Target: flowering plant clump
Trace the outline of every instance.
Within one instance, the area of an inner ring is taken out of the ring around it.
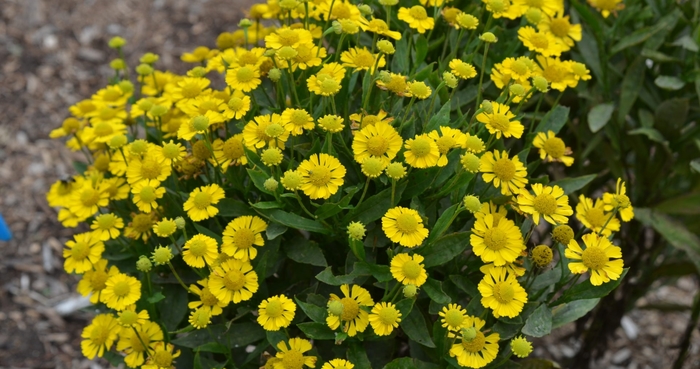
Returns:
[[[569,109],[545,98],[551,88],[563,92],[591,78],[585,65],[566,58],[581,36],[581,25],[572,23],[561,1],[489,0],[482,3],[434,0],[409,1],[381,0],[360,4],[346,0],[273,0],[252,7],[236,32],[220,34],[214,49],[199,47],[181,58],[195,66],[183,76],[157,69],[158,55],[145,53],[133,70],[124,61],[125,40],[115,37],[109,43],[121,56],[112,63],[116,76],[93,96],[70,107],[71,116],[50,136],[68,138],[67,147],[86,154],[87,164],[77,165],[80,174],[54,184],[46,197],[65,227],[90,226],[64,244],[65,271],[82,276],[77,291],[90,298],[100,312],[83,331],[82,351],[87,358],[102,357],[129,367],[273,368],[278,369],[496,367],[529,355],[533,348],[526,337],[542,337],[555,328],[582,317],[619,284],[626,271],[614,234],[635,215],[622,180],[607,180],[608,191],[594,199],[580,193],[597,175],[576,177],[565,174],[577,156],[558,135],[566,125]],[[596,5],[608,14],[617,7]]]

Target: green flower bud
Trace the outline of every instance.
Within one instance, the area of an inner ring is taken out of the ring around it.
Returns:
[[[186,225],[186,222],[183,217],[176,217],[174,220],[175,223],[177,228],[180,229],[184,229]]]
[[[562,225],[555,227],[552,233],[552,237],[555,241],[560,243],[566,246],[574,237],[574,233],[572,228],[567,225]]]
[[[463,201],[465,208],[472,213],[478,212],[481,208],[481,203],[478,197],[473,195],[468,195],[464,196]]]
[[[152,268],[152,264],[148,257],[144,255],[141,255],[136,263],[137,270],[148,273]]]
[[[349,236],[350,239],[357,241],[361,241],[365,236],[365,234],[366,230],[364,225],[360,222],[351,222],[348,226],[347,228],[347,232]]]
[[[272,68],[268,73],[268,77],[271,81],[276,83],[277,82],[280,80],[282,73],[280,69],[276,68]]]
[[[274,178],[271,177],[267,179],[263,184],[264,187],[267,191],[274,192],[276,191],[279,185],[278,181]]]
[[[114,49],[118,49],[122,47],[126,44],[126,40],[124,38],[117,36],[116,36],[109,40],[108,45],[109,47]]]
[[[416,286],[412,284],[409,284],[405,286],[404,285],[403,292],[404,297],[408,298],[412,298],[416,296],[417,294],[417,288]]]
[[[338,300],[333,300],[328,303],[328,313],[336,316],[340,316],[342,314],[344,307],[342,303]]]
[[[474,327],[470,327],[468,328],[464,328],[461,330],[462,336],[464,340],[469,341],[473,340],[477,335],[477,331]]]
[[[147,64],[143,63],[138,65],[135,70],[136,70],[137,74],[138,74],[142,76],[146,76],[152,74],[154,71],[153,67],[149,64]]]
[[[496,36],[493,33],[489,32],[484,32],[480,37],[481,40],[488,43],[496,43],[498,40]]]

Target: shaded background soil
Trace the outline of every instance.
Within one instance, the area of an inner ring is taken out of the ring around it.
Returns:
[[[74,173],[71,162],[81,158],[63,147],[63,142],[48,140],[48,133],[66,118],[68,106],[89,96],[105,84],[111,73],[108,62],[117,55],[105,45],[112,36],[119,35],[128,40],[125,50],[130,65],[134,66],[144,52],[154,52],[161,56],[158,68],[182,72],[188,67],[178,59],[181,53],[200,45],[214,47],[216,37],[221,31],[233,31],[251,0],[0,0],[0,210],[16,237],[10,242],[0,242],[0,368],[98,368],[107,366],[104,361],[88,361],[80,353],[80,332],[90,318],[89,308],[77,310],[69,306],[78,296],[74,291],[78,279],[63,273],[61,251],[62,245],[74,231],[62,228],[56,220],[56,212],[47,205],[44,195],[51,183]],[[639,308],[628,314],[604,358],[596,363],[596,368],[670,368],[677,354],[677,345],[689,319],[689,308],[698,286],[696,280],[685,278],[666,286],[660,285],[639,302]],[[549,337],[536,341],[535,356],[563,361],[575,354],[578,342],[570,324]],[[700,368],[700,337],[695,337],[685,368]],[[664,310],[642,308],[664,305]]]

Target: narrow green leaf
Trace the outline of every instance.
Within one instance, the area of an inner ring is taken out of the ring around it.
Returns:
[[[521,331],[528,336],[537,337],[542,337],[550,333],[552,328],[552,312],[546,304],[542,304],[530,315]]]
[[[260,209],[259,211],[269,219],[282,225],[295,229],[301,229],[317,233],[328,234],[331,232],[317,221],[306,218],[301,216],[276,209],[268,210]]]
[[[700,192],[697,191],[689,194],[684,194],[664,201],[653,208],[656,210],[668,214],[680,214],[693,215],[700,214]]]
[[[431,228],[429,235],[425,243],[428,244],[432,243],[437,237],[441,236],[447,230],[450,225],[450,222],[453,218],[457,212],[457,209],[461,207],[461,203],[458,203],[451,206],[444,211],[440,216],[435,223]]]
[[[499,320],[494,324],[493,329],[495,332],[499,334],[501,340],[507,340],[512,338],[519,333],[522,327],[522,323],[520,324],[509,324]]]
[[[611,117],[614,110],[614,105],[611,103],[604,103],[596,106],[591,109],[588,114],[588,124],[591,132],[596,133],[601,129],[609,122]]]
[[[317,323],[325,323],[326,311],[324,308],[308,303],[302,301],[295,297],[295,300],[297,304],[306,315],[308,317],[313,321]]]
[[[194,223],[194,226],[197,231],[202,234],[210,237],[216,240],[219,246],[220,244],[221,246],[222,240],[221,235],[220,235],[213,231],[197,223]]]
[[[154,304],[166,298],[165,297],[161,292],[157,292],[155,293],[146,300],[151,304]]]
[[[467,276],[461,275],[450,275],[450,280],[459,288],[473,298],[481,295],[478,290],[478,289],[476,284],[470,280]]]
[[[700,157],[699,159],[695,159],[690,162],[690,166],[692,170],[693,170],[697,173],[700,173]]]
[[[388,210],[391,206],[391,187],[384,190],[373,196],[366,198],[360,206],[353,210],[344,218],[343,223],[347,224],[351,221],[359,221],[366,225],[382,217]],[[396,185],[395,202],[399,200],[406,186],[407,182]]]
[[[330,285],[339,286],[343,284],[351,284],[354,280],[356,276],[352,274],[346,275],[334,276],[332,272],[331,267],[327,267],[324,271],[316,275],[316,279],[322,282]]]
[[[164,291],[165,299],[164,299],[158,303],[158,309],[161,313],[160,318],[160,322],[170,331],[175,331],[187,313],[188,294],[180,285],[176,284],[174,285],[164,285]]]
[[[291,240],[283,243],[283,247],[286,254],[289,258],[299,263],[325,267],[328,265],[324,256],[323,252],[316,242],[308,240],[303,237],[296,237]]]
[[[399,301],[396,305],[397,310],[400,312],[402,317],[405,317],[409,315],[413,307],[415,300],[416,299],[410,298],[406,298],[404,299]]]
[[[686,252],[691,261],[695,264],[697,269],[700,271],[700,240],[698,236],[689,231],[683,224],[666,215],[650,209],[644,208],[635,208],[635,217],[645,225],[651,227],[656,231],[674,247]]]
[[[450,112],[451,102],[449,99],[441,108],[438,113],[432,116],[429,121],[425,129],[425,133],[430,132],[437,129],[442,126],[448,126],[450,122]]]
[[[619,285],[626,275],[629,269],[630,268],[624,268],[620,277],[616,280],[605,283],[599,286],[593,286],[589,279],[570,288],[556,301],[551,305],[556,305],[573,301],[578,300],[601,298],[607,295]]]
[[[337,214],[343,210],[351,208],[349,204],[353,196],[358,192],[359,188],[355,186],[351,188],[349,192],[337,203],[325,203],[318,208],[314,214],[317,220],[322,220],[330,217]]]
[[[560,131],[567,122],[570,109],[567,107],[559,105],[548,114],[546,118],[541,121],[538,125],[535,130],[536,133],[541,132],[553,131],[556,135]]]
[[[428,51],[428,43],[426,37],[422,35],[418,35],[417,39],[415,41],[415,58],[413,61],[416,66],[424,61]],[[415,71],[415,66],[414,69]]]
[[[579,177],[570,178],[566,178],[558,181],[550,182],[549,186],[553,186],[556,185],[560,187],[564,190],[565,194],[571,194],[579,190],[584,187],[597,177],[597,175],[593,174]]]
[[[618,43],[610,49],[610,55],[613,55],[629,47],[636,45],[645,41],[658,32],[665,29],[677,21],[678,13],[678,9],[673,9],[676,11],[671,15],[675,14],[675,16],[661,18],[655,25],[639,29],[626,36],[622,37]]]
[[[267,174],[261,171],[250,169],[246,169],[248,174],[256,188],[265,193],[272,195],[273,193],[264,188],[264,182],[271,177]]]
[[[655,85],[663,89],[673,91],[680,90],[685,86],[685,82],[679,78],[674,76],[662,76],[657,77],[654,81]]]
[[[335,340],[335,332],[329,328],[326,324],[322,323],[314,322],[306,322],[304,323],[300,323],[296,325],[309,339],[322,340]]]
[[[598,297],[593,299],[589,299],[579,300],[557,306],[552,309],[552,329],[555,329],[569,323],[577,320],[593,309],[597,305],[600,300]]]
[[[432,300],[439,304],[445,305],[451,303],[451,298],[443,291],[441,282],[431,278],[428,278],[425,284],[421,286],[421,287]]]
[[[423,263],[426,268],[444,264],[463,252],[469,244],[469,240],[470,232],[459,232],[443,236],[438,239],[431,245],[420,250],[418,252],[426,258]]]
[[[347,352],[347,359],[354,364],[354,368],[361,369],[372,369],[370,361],[367,355],[367,351],[364,346],[362,342],[352,342]]]
[[[642,127],[628,131],[628,135],[638,135],[640,134],[645,136],[652,141],[660,143],[666,145],[669,143],[668,142],[659,131],[653,128],[646,128]]]
[[[391,281],[393,277],[390,271],[390,267],[387,265],[383,265],[375,264],[364,262],[355,262],[352,274],[355,275],[371,275],[379,282],[384,282]]]
[[[536,277],[531,287],[532,291],[536,291],[541,289],[547,287],[551,286],[560,281],[561,277],[561,268],[556,267],[551,270],[547,271]]]
[[[672,45],[680,46],[689,51],[694,52],[698,52],[699,50],[698,44],[696,42],[690,35],[684,35],[672,43]]]
[[[426,322],[423,315],[419,309],[412,309],[408,316],[403,317],[400,325],[403,330],[410,339],[424,346],[432,348],[436,347],[426,326]]]
[[[633,106],[643,85],[645,78],[645,73],[646,69],[645,58],[640,56],[635,59],[629,66],[622,81],[618,111],[618,120],[623,122]]]
[[[278,223],[270,223],[267,228],[266,231],[266,236],[268,240],[272,240],[285,233],[288,229],[289,228],[285,226]]]
[[[251,209],[249,205],[239,200],[231,198],[223,198],[216,206],[219,211],[218,216],[227,217],[236,217],[246,215],[255,215],[255,212]]]

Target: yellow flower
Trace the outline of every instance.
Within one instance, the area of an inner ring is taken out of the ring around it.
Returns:
[[[547,57],[560,56],[563,50],[563,47],[560,40],[550,33],[537,31],[533,28],[529,26],[523,26],[518,31],[518,37],[529,50],[543,55]]]
[[[386,62],[384,56],[371,53],[366,47],[354,47],[342,52],[340,59],[344,67],[354,68],[354,71],[358,71],[363,70],[371,72],[369,73],[374,73],[375,65],[380,68],[385,66]]]
[[[368,312],[361,308],[364,306],[372,307],[374,303],[368,291],[360,286],[343,284],[340,288],[345,297],[341,298],[335,294],[331,294],[329,302],[339,301],[342,305],[342,312],[337,315],[330,312],[325,321],[329,327],[334,330],[343,325],[342,331],[353,337],[359,332],[364,332],[369,323],[369,316]]]
[[[379,302],[373,307],[368,319],[376,335],[381,336],[390,335],[395,327],[397,329],[402,315],[393,303]]]
[[[340,116],[328,114],[318,119],[318,126],[322,128],[325,132],[336,133],[341,132],[344,127],[343,123],[344,119]]]
[[[522,7],[522,12],[524,13],[531,9],[537,9],[548,16],[553,17],[556,13],[564,11],[563,2],[556,0],[513,0],[513,3],[518,5]]]
[[[299,109],[287,108],[281,115],[281,119],[284,126],[293,136],[297,136],[303,134],[303,130],[313,130],[315,126],[313,117],[304,109]]]
[[[499,152],[497,149],[496,151],[485,153],[481,158],[480,170],[483,174],[483,180],[488,183],[493,182],[494,187],[501,188],[502,195],[510,195],[519,193],[521,189],[525,187],[528,182],[526,169],[517,156],[509,159],[506,151]]]
[[[577,81],[581,80],[586,81],[591,79],[590,71],[587,68],[585,64],[570,60],[565,63],[569,64],[575,80]]]
[[[384,110],[380,110],[376,115],[368,114],[364,112],[362,114],[358,113],[350,114],[349,118],[352,123],[350,128],[354,130],[358,129],[362,129],[369,125],[374,125],[380,122],[390,124],[394,120],[391,116],[387,118],[387,114]]]
[[[197,234],[188,240],[184,245],[182,255],[184,261],[190,266],[194,268],[203,268],[206,262],[207,265],[213,265],[218,257],[218,246],[216,240],[208,236],[200,234]]]
[[[588,0],[589,4],[593,7],[600,11],[604,18],[606,18],[612,13],[616,14],[618,10],[621,10],[625,8],[625,5],[622,0]]]
[[[536,71],[535,73],[545,78],[550,84],[552,88],[563,92],[567,87],[574,88],[578,82],[574,76],[572,69],[572,65],[569,63],[563,62],[557,58],[549,58],[539,55],[536,58],[540,66],[535,66]]]
[[[257,322],[267,331],[277,331],[281,328],[285,328],[289,326],[295,315],[296,306],[292,300],[282,294],[277,296],[273,296],[261,302],[258,307],[259,308]]]
[[[84,136],[81,138],[85,141],[99,143],[107,143],[111,141],[113,137],[126,134],[127,132],[127,127],[119,120],[115,121],[110,121],[94,122],[91,127],[86,127],[83,132]]]
[[[501,336],[497,333],[492,333],[487,336],[481,331],[485,324],[480,318],[468,316],[465,328],[470,336],[466,338],[464,333],[458,335],[450,334],[452,338],[456,337],[457,339],[449,351],[450,356],[456,358],[459,365],[463,367],[474,368],[481,368],[492,362],[496,357],[498,353],[498,342]]]
[[[195,48],[192,52],[184,52],[181,56],[181,60],[187,63],[200,63],[212,57],[211,51],[219,51],[217,50],[211,50],[207,47],[203,46],[200,46]]]
[[[402,36],[400,32],[390,30],[389,27],[385,21],[381,19],[372,17],[371,21],[364,18],[360,18],[360,26],[364,32],[368,31],[375,33],[378,35],[389,37],[395,40],[400,40]]]
[[[91,225],[93,235],[100,241],[106,241],[112,239],[116,239],[121,233],[120,229],[124,228],[124,223],[121,218],[112,213],[108,213],[106,214],[101,214],[96,217]]]
[[[623,264],[622,255],[620,247],[613,245],[608,238],[599,236],[593,232],[582,236],[582,239],[586,247],[585,250],[581,248],[576,240],[572,239],[569,243],[564,255],[571,260],[568,265],[571,272],[577,274],[581,274],[590,270],[591,274],[590,281],[592,285],[597,286],[610,281],[619,279],[623,271]]]
[[[502,266],[508,263],[515,261],[521,252],[525,250],[521,233],[519,229],[512,220],[504,218],[495,223],[493,215],[489,214],[482,217],[477,217],[470,237],[470,241],[475,255],[480,256],[485,263],[493,262],[497,266]]]
[[[199,187],[192,191],[187,201],[185,202],[183,207],[189,218],[196,222],[216,216],[219,211],[215,206],[219,201],[225,197],[224,190],[217,184],[208,185]]]
[[[428,136],[436,142],[440,155],[437,166],[442,167],[446,166],[448,162],[447,155],[451,149],[460,147],[461,143],[465,141],[465,134],[456,129],[445,126],[441,126],[437,129],[428,133]]]
[[[296,71],[297,68],[304,70],[313,67],[320,66],[327,55],[327,50],[323,47],[319,47],[312,44],[301,44],[295,49],[298,54],[291,59],[292,65],[292,71]]]
[[[403,141],[401,137],[393,127],[386,123],[380,121],[373,125],[367,125],[354,135],[352,146],[355,161],[361,163],[369,157],[374,157],[382,159],[387,165],[394,159],[401,148]]]
[[[156,235],[163,238],[168,237],[175,233],[177,229],[177,223],[172,219],[164,218],[153,226],[153,230]]]
[[[617,178],[616,189],[615,194],[608,193],[604,193],[603,198],[605,205],[605,211],[613,211],[616,207],[623,222],[628,222],[634,218],[634,211],[629,198],[626,194],[626,189],[625,182],[621,178]]]
[[[119,335],[119,340],[116,347],[117,351],[126,353],[124,360],[126,365],[131,368],[136,368],[141,366],[145,362],[145,358],[149,355],[147,350],[153,350],[157,342],[163,341],[164,337],[162,330],[158,324],[150,321],[146,321],[135,329],[122,329]],[[147,347],[143,346],[144,343]]]
[[[116,340],[121,329],[118,324],[116,318],[111,314],[99,314],[93,318],[91,324],[84,328],[81,335],[83,339],[81,342],[81,350],[84,356],[91,360],[96,357],[102,357],[105,351],[109,351]]]
[[[503,17],[513,20],[519,17],[524,13],[525,9],[523,6],[510,0],[482,0],[482,2],[486,4],[486,10],[492,13],[493,17],[496,19]]]
[[[71,196],[74,191],[82,187],[83,177],[78,176],[65,180],[61,179],[52,184],[46,196],[49,206],[54,207],[63,207],[68,206],[69,201],[71,200]]]
[[[214,159],[214,163],[220,165],[222,172],[226,172],[229,166],[247,165],[247,158],[245,155],[245,151],[243,134],[238,133],[234,135],[226,140],[216,139],[213,143]]]
[[[211,319],[212,315],[210,309],[203,307],[202,308],[198,308],[192,311],[189,316],[188,321],[192,327],[196,329],[200,329],[205,328],[211,323]]]
[[[556,137],[554,131],[545,132],[539,132],[533,141],[533,146],[539,149],[540,158],[547,161],[556,161],[563,162],[566,166],[570,166],[574,163],[574,158],[570,156],[566,156],[571,154],[571,149],[565,146],[564,142],[560,138]]]
[[[307,340],[300,338],[291,338],[288,342],[280,341],[277,345],[278,353],[277,351],[276,358],[280,360],[274,362],[274,369],[288,369],[292,368],[297,369],[302,369],[303,365],[314,369],[317,359],[315,356],[303,356],[304,353],[312,349],[311,343]]]
[[[524,358],[528,356],[532,351],[532,345],[526,338],[521,335],[515,338],[511,341],[511,349],[514,355],[520,358]]]
[[[583,195],[579,195],[579,204],[576,207],[576,218],[587,228],[596,233],[600,233],[605,236],[610,236],[612,232],[616,232],[620,230],[620,222],[611,211],[606,211],[604,200],[598,198],[595,202],[591,199]],[[606,229],[602,229],[604,225]]]
[[[496,138],[501,138],[502,134],[505,137],[512,137],[521,138],[524,128],[520,121],[514,120],[515,116],[510,110],[509,106],[495,102],[492,102],[493,111],[490,113],[482,112],[477,115],[477,120],[480,122],[485,124],[489,132],[496,135]]]
[[[86,180],[81,183],[80,187],[73,190],[71,194],[71,198],[68,201],[68,208],[80,221],[84,220],[98,212],[99,208],[107,206],[109,202],[109,195],[104,185],[100,183],[93,185],[92,181]]]
[[[501,266],[497,266],[493,263],[485,264],[478,269],[484,274],[489,274],[500,273],[501,270],[504,270],[511,274],[513,274],[519,277],[525,275],[526,269],[518,264],[518,260],[514,261],[516,262],[507,263]]]
[[[112,276],[110,276],[106,282],[106,286],[102,292],[102,299],[107,307],[119,311],[125,309],[126,307],[135,303],[141,298],[141,282],[134,277],[121,273],[119,273]]]
[[[536,183],[531,185],[534,195],[527,191],[521,191],[517,199],[517,203],[520,210],[525,213],[532,214],[534,225],[539,224],[540,216],[552,225],[561,224],[566,224],[568,221],[568,216],[572,215],[573,211],[569,205],[568,197],[559,186],[544,186],[540,183]]]
[[[388,90],[399,96],[407,96],[408,92],[407,88],[406,76],[401,75],[388,72],[388,78],[386,82],[381,79],[377,80],[376,84],[379,88],[384,90]],[[379,74],[384,73],[384,70]]]
[[[249,92],[257,88],[261,84],[260,73],[257,68],[249,66],[241,66],[241,67],[229,69],[226,73],[226,82],[232,89],[245,92]]]
[[[174,359],[180,356],[180,350],[174,351],[175,346],[171,344],[166,344],[163,342],[156,342],[153,347],[152,352],[153,352],[148,358],[147,363],[140,368],[143,369],[174,369]]]
[[[254,259],[257,255],[257,250],[254,246],[263,246],[264,242],[261,233],[267,229],[267,224],[260,218],[256,216],[240,216],[229,222],[224,231],[223,235],[221,251],[230,256],[243,261],[248,261]]]
[[[557,16],[550,18],[545,16],[537,26],[540,31],[550,33],[559,41],[562,46],[562,51],[568,51],[574,46],[575,42],[581,41],[582,37],[582,29],[580,24],[571,24],[569,20],[569,16],[563,16],[563,12],[560,12]]]
[[[310,91],[318,95],[326,96],[330,96],[334,95],[340,91],[342,81],[345,75],[345,70],[343,66],[335,62],[331,62],[324,65],[318,72],[307,79],[307,86]]]
[[[250,148],[261,148],[266,146],[284,148],[290,132],[284,128],[284,124],[280,114],[272,113],[274,114],[262,115],[254,117],[252,121],[248,122],[243,129],[243,136],[246,146]]]
[[[196,282],[203,287],[201,288],[195,284],[190,284],[189,288],[189,292],[193,293],[199,296],[199,301],[190,301],[188,304],[188,308],[193,309],[202,308],[209,309],[213,317],[219,315],[223,312],[223,308],[228,305],[228,301],[221,301],[212,293],[209,287],[209,279],[204,279]]]
[[[228,303],[232,302],[236,304],[240,302],[249,300],[258,289],[258,276],[253,269],[250,263],[235,259],[228,259],[215,268],[209,278],[209,287],[213,295],[223,302]]]
[[[222,113],[223,117],[229,120],[232,119],[242,119],[250,109],[251,101],[250,97],[246,95],[241,94],[238,96],[236,96],[238,91],[234,91],[233,95],[228,101],[224,107]]]
[[[339,187],[343,185],[346,172],[345,168],[338,159],[325,153],[313,154],[308,159],[301,162],[297,170],[302,176],[301,190],[311,199],[327,199],[338,191]]]
[[[152,230],[153,225],[156,220],[156,213],[151,213],[149,214],[140,214],[132,215],[132,220],[125,229],[124,234],[126,237],[134,239],[142,238],[142,240],[146,241],[150,235]]]
[[[486,274],[478,286],[478,290],[482,296],[481,302],[483,306],[492,310],[494,317],[498,318],[502,316],[513,318],[519,315],[522,310],[525,303],[527,303],[527,294],[524,288],[518,282],[514,274],[509,274],[505,269],[500,270],[494,270],[490,273]]]
[[[416,210],[398,206],[388,210],[386,214],[382,217],[382,228],[387,237],[393,242],[398,243],[402,246],[412,248],[420,245],[429,233],[428,229],[424,227],[422,219]]]
[[[265,36],[265,46],[270,49],[279,49],[285,46],[296,48],[303,44],[313,44],[312,34],[307,29],[294,29],[287,27],[282,27],[277,29],[274,33]]]
[[[354,365],[350,362],[346,360],[342,359],[333,359],[321,366],[321,369],[353,369]]]
[[[156,180],[160,183],[169,177],[172,171],[172,168],[161,155],[150,154],[141,160],[138,159],[129,161],[126,175],[128,183],[132,185],[145,180]]]
[[[145,323],[149,320],[149,315],[147,310],[143,310],[139,311],[136,310],[136,305],[130,305],[123,310],[118,313],[118,322],[120,326],[130,328],[139,326]]]
[[[407,140],[404,145],[406,150],[404,153],[405,162],[412,167],[417,168],[427,168],[435,166],[438,164],[440,157],[440,152],[435,141],[426,134],[421,134]]]
[[[422,6],[417,5],[410,8],[400,7],[398,14],[398,19],[408,23],[409,27],[415,29],[422,34],[426,32],[426,30],[430,30],[434,28],[434,19],[427,14],[426,9]]]
[[[449,66],[453,74],[462,79],[469,79],[474,77],[477,75],[476,70],[474,66],[459,59],[454,59],[450,61]]]
[[[428,276],[422,262],[424,260],[423,256],[416,254],[412,256],[401,252],[393,257],[390,264],[390,270],[392,275],[396,280],[404,285],[414,285],[418,287],[422,286],[427,280]]]
[[[86,271],[83,275],[77,286],[77,291],[83,296],[90,296],[90,302],[96,304],[101,301],[101,292],[106,286],[106,282],[108,278],[120,272],[116,266],[112,266],[108,269],[108,264],[107,260],[101,259],[95,263],[92,268]]]
[[[189,103],[193,101],[199,96],[210,92],[211,90],[209,87],[211,81],[205,78],[200,78],[186,77],[172,85],[168,85],[169,89],[166,89],[167,95],[170,101],[178,104],[176,105],[181,105]],[[147,81],[151,79],[146,79]]]
[[[406,96],[414,97],[422,100],[426,99],[431,96],[432,91],[430,87],[425,83],[421,81],[413,81],[407,83],[408,92]]]
[[[438,314],[441,318],[442,327],[447,329],[451,331],[459,331],[463,328],[465,328],[465,325],[469,323],[469,321],[466,310],[461,307],[460,305],[452,303],[442,309]]]
[[[156,200],[163,197],[166,191],[165,187],[160,187],[160,182],[156,180],[143,180],[133,185],[132,189],[133,201],[140,211],[145,212],[151,212],[152,209],[156,209],[158,205]]]
[[[69,273],[74,273],[81,274],[91,270],[93,266],[100,260],[105,248],[103,242],[90,232],[73,235],[73,240],[66,241],[66,247],[63,251],[63,257],[65,258],[64,269]]]

